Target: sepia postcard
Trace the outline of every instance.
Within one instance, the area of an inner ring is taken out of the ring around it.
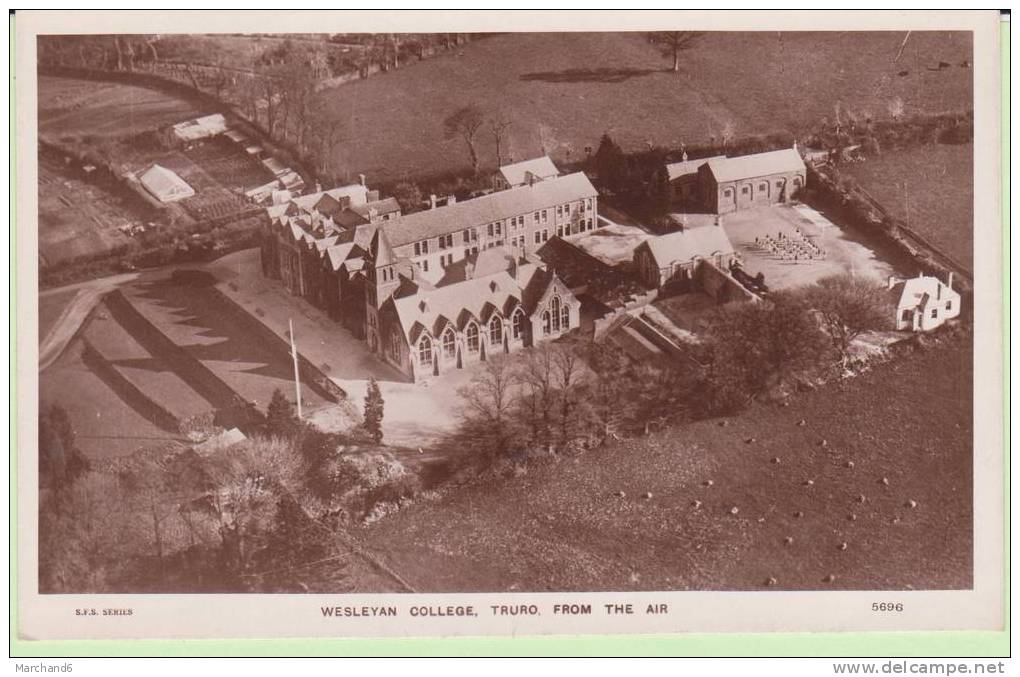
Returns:
[[[306,12],[301,11],[29,12],[15,14],[17,369],[17,623],[21,639],[412,637],[816,631],[997,630],[1004,626],[1003,289],[999,16],[997,12],[648,11]]]

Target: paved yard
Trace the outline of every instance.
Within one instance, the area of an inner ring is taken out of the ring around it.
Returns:
[[[814,283],[822,278],[844,272],[851,272],[884,280],[895,271],[890,265],[877,258],[874,252],[861,242],[853,238],[818,212],[805,205],[796,204],[757,208],[727,214],[722,217],[724,227],[734,247],[743,258],[745,268],[750,274],[764,273],[766,283],[773,289],[790,288]],[[755,243],[755,237],[770,236],[776,238],[780,232],[786,237],[796,236],[797,228],[809,240],[827,253],[824,259],[792,261],[784,260]]]
[[[643,229],[636,226],[613,223],[590,232],[569,241],[589,254],[611,266],[632,260],[634,248],[652,236]]]
[[[258,249],[251,249],[228,255],[210,264],[206,269],[220,280],[219,289],[280,335],[286,334],[289,319],[293,319],[299,351],[348,393],[352,408],[361,411],[369,378],[374,376],[379,383],[385,403],[383,432],[386,444],[413,447],[424,446],[456,424],[457,389],[471,380],[472,369],[453,372],[426,384],[409,384],[403,374],[379,360],[369,351],[367,343],[355,337],[341,325],[303,299],[290,295],[278,280],[266,279],[261,272]],[[313,413],[310,419],[327,429],[342,429],[349,425],[349,415],[335,407],[328,407]]]

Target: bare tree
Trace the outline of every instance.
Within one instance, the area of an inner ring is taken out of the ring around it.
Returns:
[[[584,423],[579,413],[582,402],[581,392],[585,373],[584,364],[578,351],[570,344],[556,346],[553,351],[553,383],[557,390],[559,431],[558,442],[561,449],[574,439]]]
[[[682,52],[690,48],[699,40],[703,33],[691,31],[669,31],[665,32],[652,32],[648,34],[649,41],[658,46],[662,55],[672,59],[672,72],[679,72],[680,66],[680,56]]]
[[[520,384],[520,393],[518,397],[518,404],[522,414],[522,419],[527,422],[530,434],[530,442],[536,446],[551,448],[553,441],[553,415],[557,413],[554,386],[554,350],[549,344],[542,344],[534,347],[526,353],[516,373],[516,377]]]
[[[514,437],[512,412],[514,403],[513,391],[515,380],[513,372],[505,357],[495,356],[484,362],[469,384],[458,391],[465,403],[461,432],[466,441],[491,456],[505,455],[509,450]]]
[[[490,131],[493,137],[497,162],[497,166],[503,166],[502,153],[503,148],[513,122],[508,119],[494,119],[490,120]]]
[[[457,110],[443,121],[447,138],[460,137],[466,144],[470,157],[473,173],[477,175],[479,167],[479,159],[474,139],[485,120],[484,114],[478,105],[471,104]]]
[[[893,308],[887,297],[886,287],[868,278],[844,274],[822,279],[808,291],[808,300],[821,317],[824,329],[839,357],[842,366],[847,367],[850,357],[850,347],[855,338],[866,331],[886,329],[892,325]]]

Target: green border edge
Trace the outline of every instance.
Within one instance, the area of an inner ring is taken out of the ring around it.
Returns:
[[[16,227],[9,230],[10,328],[10,449],[10,507],[9,542],[10,658],[118,657],[226,657],[433,656],[687,656],[710,657],[953,657],[1002,657],[1010,655],[1010,457],[1004,453],[1004,630],[979,632],[803,633],[643,635],[520,637],[475,637],[392,639],[350,638],[203,640],[105,640],[29,641],[18,638],[17,569],[17,406],[15,373],[16,359]],[[1010,374],[1009,334],[1010,296],[1009,246],[1010,186],[1009,142],[1010,136],[1010,21],[1000,21],[1001,91],[1001,158],[1004,374]],[[9,14],[10,72],[9,139],[16,140],[15,93],[15,14]],[[15,225],[16,189],[16,143],[11,143],[9,161],[10,224]],[[1004,413],[1009,411],[1009,379],[1003,385]],[[1010,424],[1008,415],[1003,417],[1004,444],[1008,445]]]

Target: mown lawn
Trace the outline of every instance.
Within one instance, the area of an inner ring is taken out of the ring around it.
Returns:
[[[957,145],[937,144],[903,150],[885,151],[861,163],[846,166],[840,171],[852,177],[881,204],[950,256],[972,271],[974,231],[973,208],[973,143]]]
[[[420,591],[674,590],[765,589],[771,577],[776,589],[945,589],[972,586],[972,341],[961,337],[881,366],[861,376],[794,397],[788,406],[761,404],[731,419],[704,421],[640,439],[628,440],[573,458],[529,466],[527,475],[486,481],[450,490],[443,497],[407,508],[367,528],[363,539],[372,551]]]
[[[972,60],[969,34],[912,32],[900,59],[895,59],[905,34],[892,32],[854,33],[850,32],[709,33],[683,54],[680,74],[669,71],[670,64],[641,33],[531,33],[498,35],[463,45],[459,50],[359,82],[322,91],[321,101],[342,126],[342,142],[335,152],[334,167],[338,172],[366,173],[372,182],[469,167],[463,140],[444,138],[443,120],[460,107],[477,103],[491,116],[513,121],[509,146],[516,160],[538,155],[543,149],[559,160],[583,160],[586,146],[596,147],[603,132],[608,132],[626,148],[703,143],[711,140],[783,131],[807,134],[821,119],[848,112],[882,118],[901,102],[904,114],[968,109],[972,104],[972,69],[961,64]],[[483,164],[495,165],[494,144],[486,127],[478,133]],[[940,60],[951,66],[938,70]]]

